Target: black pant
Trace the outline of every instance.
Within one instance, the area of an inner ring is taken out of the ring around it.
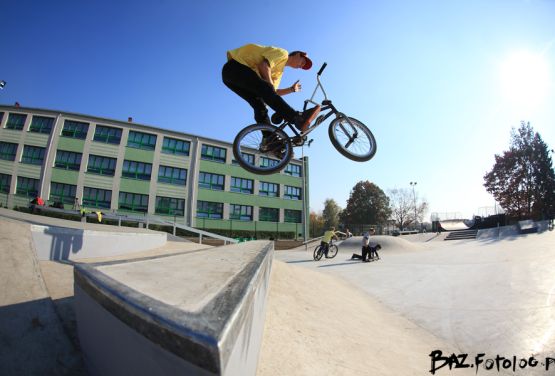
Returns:
[[[321,243],[320,245],[323,250],[323,252],[326,258],[328,257],[329,247],[329,243],[328,243],[321,241]]]
[[[370,247],[368,246],[363,246],[362,249],[362,260],[364,261],[368,259],[368,256],[370,252]]]
[[[250,68],[232,59],[223,66],[222,73],[222,79],[224,84],[233,91],[250,104],[254,111],[254,118],[256,122],[271,124],[266,106],[266,104],[282,116],[287,120],[293,122],[297,112],[286,103],[281,96],[278,95],[270,83],[262,79]]]

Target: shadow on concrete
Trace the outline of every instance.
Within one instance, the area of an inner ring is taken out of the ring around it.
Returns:
[[[75,229],[70,232],[60,232],[60,228],[54,227],[48,227],[45,232],[46,235],[50,235],[52,238],[50,253],[50,260],[58,261],[61,260],[68,260],[70,254],[75,254],[82,250],[83,244],[84,231]]]
[[[359,260],[352,260],[354,261],[349,261],[340,263],[328,264],[324,265],[320,265],[319,268],[331,267],[342,266],[357,264],[361,264],[363,263]]]
[[[78,351],[67,338],[52,305],[51,299],[45,298],[36,300],[0,307],[0,375],[66,375],[87,376],[84,365],[79,349]],[[68,301],[63,304],[72,304]]]
[[[300,260],[290,261],[286,261],[286,263],[290,264],[301,263],[314,262],[313,258],[308,260]]]

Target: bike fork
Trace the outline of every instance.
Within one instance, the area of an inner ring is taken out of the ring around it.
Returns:
[[[344,118],[350,126],[352,130],[352,136],[351,133],[348,132],[343,123],[344,122],[340,122],[340,127],[346,135],[350,135],[349,137],[349,141],[346,143],[344,147],[347,148],[351,145],[358,136],[358,132],[346,114],[340,113],[338,115],[339,118]]]

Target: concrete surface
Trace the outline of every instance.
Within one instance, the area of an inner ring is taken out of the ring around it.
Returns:
[[[44,283],[32,243],[29,225],[4,220],[0,220],[0,375],[6,376],[35,375],[85,375],[80,354],[66,334]]]
[[[312,261],[312,250],[281,251],[276,253],[276,258],[290,264],[305,267],[339,277],[364,291],[369,296],[445,342],[454,346],[459,352],[474,355],[481,353],[494,357],[498,354],[507,357],[523,358],[533,356],[543,360],[555,356],[555,232],[466,241],[413,243],[399,237],[376,236],[375,241],[382,244],[381,260],[369,263],[350,260],[351,253],[360,253],[360,236],[343,242],[336,258],[317,262]],[[546,374],[545,368],[531,368],[516,374],[528,375]],[[550,370],[555,373],[555,363]]]
[[[196,374],[203,375],[254,375],[256,371],[264,321],[273,250],[273,243],[265,241],[253,241],[197,252],[153,258],[96,264],[79,264],[75,266],[75,302],[79,336],[88,370],[93,375],[152,375]]]

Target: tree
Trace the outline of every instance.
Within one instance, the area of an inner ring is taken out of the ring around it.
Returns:
[[[428,204],[425,200],[421,200],[416,196],[408,189],[401,188],[389,189],[390,206],[392,219],[395,221],[395,224],[401,231],[412,224],[415,225],[418,221],[422,222],[423,217],[428,208]],[[415,203],[416,205],[416,211],[415,208]]]
[[[334,199],[326,199],[324,203],[324,209],[322,215],[324,222],[324,227],[327,229],[331,227],[337,228],[339,223],[339,216],[341,209]]]
[[[491,171],[484,176],[486,190],[491,193],[505,210],[507,215],[519,218],[552,218],[555,210],[555,174],[552,166],[552,162],[547,145],[541,138],[540,133],[535,133],[529,123],[522,122],[518,130],[512,129],[510,148],[501,155],[495,155],[495,163]]]
[[[390,216],[389,199],[383,191],[376,185],[368,181],[360,181],[352,189],[345,209],[341,215],[341,220],[346,224],[384,224]]]
[[[311,238],[321,236],[324,230],[324,223],[323,216],[311,210],[310,215],[310,227],[309,229]]]

